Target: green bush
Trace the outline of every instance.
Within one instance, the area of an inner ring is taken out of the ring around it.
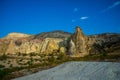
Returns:
[[[0,56],[0,60],[6,60],[8,58],[7,55],[3,54],[4,55]]]
[[[32,52],[28,55],[31,57],[32,56],[36,56],[37,54],[33,52]]]
[[[54,58],[56,57],[52,56],[48,58],[48,62],[53,63],[54,63],[56,59]]]
[[[5,66],[0,64],[0,68],[4,68]]]
[[[13,64],[10,64],[10,67],[13,67]]]
[[[107,56],[107,53],[103,52],[105,53],[102,53],[102,56]]]
[[[22,53],[21,52],[22,56],[27,56],[27,54],[26,53]]]
[[[3,78],[10,73],[4,70],[0,70],[0,79],[3,80],[5,80]]]
[[[65,59],[66,55],[61,53],[59,54],[58,55],[57,59],[60,60],[61,60]]]

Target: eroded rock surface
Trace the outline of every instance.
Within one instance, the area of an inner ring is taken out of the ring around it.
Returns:
[[[88,53],[87,44],[86,40],[86,36],[85,36],[80,28],[81,27],[76,27],[76,30],[72,37],[72,39],[75,45],[76,51],[74,55],[77,56],[82,56],[80,57],[87,55]],[[72,42],[72,44],[73,44],[73,43]],[[74,45],[73,46],[74,48]]]
[[[92,54],[106,53],[114,51],[120,49],[120,34],[112,33],[107,33],[95,35],[87,36],[86,34],[85,36],[82,30],[79,26],[77,26],[75,31],[74,34],[71,34],[67,32],[59,31],[47,32],[35,35],[30,35],[18,33],[12,33],[8,34],[5,38],[0,39],[0,55],[5,54],[12,54],[23,53],[27,54],[32,53],[44,54],[55,53],[63,53],[70,55],[72,57],[83,57],[87,55]]]
[[[31,75],[25,76],[18,78],[12,80],[119,80],[120,78],[120,63],[114,62],[67,62],[65,63],[64,63],[54,68],[42,71],[36,73]]]

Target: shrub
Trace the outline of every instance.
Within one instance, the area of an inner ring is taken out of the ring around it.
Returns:
[[[27,63],[29,67],[30,68],[33,64],[33,59],[34,58],[30,57],[30,61],[27,62]]]
[[[54,63],[56,59],[55,58],[54,56],[50,56],[52,57],[48,57],[48,60],[50,63]]]
[[[57,59],[60,60],[64,60],[66,58],[66,54],[61,53],[59,54],[58,55]]]
[[[22,59],[19,60],[20,62],[24,60]]]
[[[10,73],[4,70],[0,70],[0,79],[3,80],[4,77]]]
[[[22,53],[21,52],[22,56],[27,56],[27,54],[26,53]]]
[[[31,57],[32,56],[36,56],[37,54],[33,52],[32,52],[28,55]]]
[[[4,68],[5,66],[0,64],[0,68]]]
[[[11,61],[10,60],[6,63],[9,64],[10,64]]]
[[[3,54],[4,55],[0,56],[0,60],[6,60],[8,58],[7,55]]]
[[[21,53],[19,52],[15,54],[19,55],[17,56],[21,56]]]
[[[107,53],[103,52],[105,53],[102,53],[102,56],[107,56]]]
[[[10,67],[13,67],[13,64],[10,64]]]

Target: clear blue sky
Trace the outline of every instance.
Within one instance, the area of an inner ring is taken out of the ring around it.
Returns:
[[[75,29],[76,25],[80,25],[86,35],[95,34],[101,33],[108,32],[120,33],[120,0],[0,0],[0,37],[6,36],[8,33],[13,32],[18,32],[30,34],[35,34],[43,32],[58,30],[62,30],[73,33]]]

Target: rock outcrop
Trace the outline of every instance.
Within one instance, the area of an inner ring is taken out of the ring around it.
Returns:
[[[16,35],[11,37],[11,34],[14,34],[12,33],[7,35],[9,35],[10,36],[6,38],[6,37],[0,40],[1,45],[0,48],[1,55],[4,54],[15,54],[19,53],[26,54],[32,53],[43,54],[56,53],[60,52],[61,53],[66,52],[66,44],[67,46],[66,38],[55,38],[57,37],[53,38],[55,37],[51,38],[42,38],[42,37],[40,38],[36,37],[38,38],[34,38],[29,36],[25,37],[26,36],[21,37],[21,36],[19,37],[14,37],[17,36],[17,33]],[[43,33],[42,35],[44,36]],[[45,35],[47,35],[46,33]],[[18,35],[19,36],[19,33]]]
[[[101,54],[113,52],[113,51],[118,50],[120,49],[120,34],[112,33],[107,33],[95,35],[88,36],[84,35],[84,34],[80,28],[81,27],[76,27],[76,31],[75,32],[72,36],[70,41],[69,42],[69,54],[71,54],[71,56],[76,57],[83,57],[90,54]]]
[[[110,33],[95,35],[88,36],[84,35],[83,31],[82,30],[79,26],[77,26],[75,31],[74,34],[69,33],[67,32],[59,31],[47,32],[35,35],[30,35],[18,33],[12,33],[8,34],[8,36],[4,38],[0,39],[0,55],[5,54],[9,54],[26,53],[26,54],[33,53],[43,54],[56,53],[64,53],[70,55],[72,57],[83,57],[87,55],[92,54],[104,53],[111,52],[115,50],[120,50],[120,34]]]
[[[73,43],[71,44],[75,44],[75,49],[76,49],[74,53],[76,53],[73,55],[78,56],[82,56],[80,57],[87,55],[88,53],[87,44],[86,40],[86,36],[85,36],[80,28],[81,27],[76,27],[76,30],[72,37]],[[73,46],[74,48],[74,45]]]
[[[60,50],[58,49],[62,46],[59,46],[59,43],[63,41],[62,39],[50,38],[45,38],[44,40],[40,42],[39,40],[39,44],[37,41],[37,43],[32,41],[33,40],[30,41],[22,42],[21,45],[16,45],[15,42],[14,43],[12,39],[10,43],[11,44],[9,44],[7,49],[5,53],[8,54],[23,53],[29,54],[30,53],[38,53],[45,54],[52,53],[56,51],[56,52]]]
[[[5,53],[6,54],[12,54],[10,53],[15,54],[15,49],[14,51],[15,47],[15,44],[13,40],[11,40]]]
[[[72,39],[71,39],[69,43],[69,55],[73,55],[76,54],[76,48],[75,44]]]
[[[40,54],[41,53],[51,53],[56,51],[57,52],[61,46],[59,46],[59,43],[63,41],[62,39],[54,38],[46,38],[46,40],[45,38],[41,44]]]

